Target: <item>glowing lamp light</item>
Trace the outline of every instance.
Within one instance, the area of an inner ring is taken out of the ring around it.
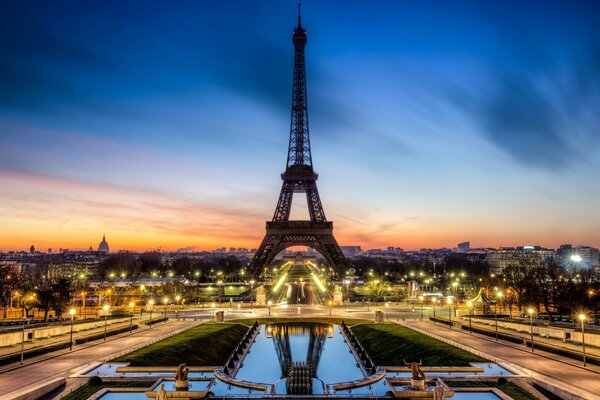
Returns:
[[[274,293],[278,291],[287,278],[287,273],[284,273],[277,282],[275,286],[273,287],[273,291]]]
[[[73,316],[75,315],[76,311],[75,309],[70,309],[69,312],[70,315]]]
[[[534,309],[532,308],[530,308],[527,310],[530,315],[534,313]]]
[[[574,254],[570,256],[570,260],[578,263],[582,261],[582,256],[578,254]]]
[[[326,289],[320,279],[319,279],[313,272],[312,277],[316,284],[323,293],[324,291],[325,293]]]
[[[586,315],[584,314],[580,314],[578,317],[582,322],[585,321],[586,317]]]

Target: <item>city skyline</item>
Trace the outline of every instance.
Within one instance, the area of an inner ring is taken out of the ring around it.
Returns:
[[[5,89],[0,98],[0,226],[0,250],[79,248],[95,247],[105,232],[113,249],[149,250],[186,248],[257,247],[277,197],[288,137],[293,53],[289,39],[296,10],[287,3],[264,2],[253,4],[190,3],[178,10],[153,4],[140,11],[130,4],[110,4],[91,9],[73,2],[69,11],[47,4],[25,12],[24,5],[11,4],[0,19],[0,45],[7,57],[0,83]],[[434,14],[424,6],[389,3],[386,11],[347,1],[342,9],[333,2],[306,3],[304,22],[308,34],[307,57],[309,105],[315,169],[320,175],[321,196],[340,244],[376,248],[391,245],[409,249],[447,247],[468,239],[475,248],[533,244],[555,248],[564,243],[600,246],[600,217],[593,207],[600,202],[600,189],[595,186],[600,170],[597,103],[600,85],[599,28],[592,25],[599,13],[597,5],[553,2],[540,15],[533,5],[518,5],[523,21],[509,18],[507,6],[429,3],[438,10]],[[128,19],[131,12],[142,14],[134,23]],[[308,212],[300,206],[293,213]]]

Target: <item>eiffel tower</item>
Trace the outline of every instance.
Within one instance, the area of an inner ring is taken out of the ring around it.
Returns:
[[[293,30],[292,41],[295,49],[294,62],[291,125],[286,170],[281,176],[283,183],[279,198],[272,221],[266,222],[266,234],[250,265],[250,269],[256,273],[262,272],[265,267],[270,264],[276,255],[286,248],[299,245],[311,247],[320,253],[334,271],[339,271],[340,267],[345,264],[345,258],[333,234],[333,223],[326,219],[316,184],[318,176],[313,169],[309,135],[306,78],[304,49],[307,42],[307,34],[301,23],[300,7],[299,5],[298,26]],[[289,220],[294,193],[306,193],[310,220]]]

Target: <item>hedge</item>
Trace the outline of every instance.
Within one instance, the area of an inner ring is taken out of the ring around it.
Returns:
[[[568,349],[557,347],[549,346],[545,344],[534,341],[534,348],[562,356],[581,361],[583,361],[583,354],[578,352],[572,351]],[[600,365],[600,358],[592,355],[586,354],[586,359],[587,363],[596,365]],[[531,340],[526,340],[527,347],[531,348]]]
[[[151,326],[152,325],[163,322],[165,322],[169,319],[166,317],[160,317],[162,318],[153,319],[145,322],[145,325]]]
[[[438,322],[449,326],[453,326],[453,323],[448,320],[437,318],[429,317],[429,319],[435,323],[436,322]]]
[[[50,345],[24,351],[23,358],[26,359],[57,351],[71,347],[69,341],[65,341]],[[0,357],[0,365],[5,365],[20,361],[22,355],[20,353],[13,353],[6,356]],[[104,332],[99,333],[75,339],[73,344],[81,344],[100,339],[104,337]],[[107,331],[107,337],[110,336],[115,335],[129,331],[129,326]],[[136,324],[131,327],[136,330],[139,326]]]
[[[498,332],[498,338],[507,341],[518,344],[524,344],[524,339],[516,337],[500,332]],[[475,327],[472,327],[471,331],[477,333],[496,338],[496,332]],[[461,325],[461,328],[465,330],[469,330],[469,325]]]
[[[104,332],[100,332],[95,334],[75,339],[75,344],[81,344],[100,339],[104,337]],[[107,331],[106,334],[107,338],[109,336],[115,335],[126,332],[130,330],[129,326],[124,327]],[[137,323],[131,326],[132,331],[138,328]]]

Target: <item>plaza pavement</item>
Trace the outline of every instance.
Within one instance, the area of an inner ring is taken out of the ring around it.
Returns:
[[[578,392],[583,392],[583,398],[591,400],[600,398],[600,374],[593,370],[584,368],[552,358],[545,357],[543,352],[532,353],[530,350],[518,348],[497,343],[492,339],[471,335],[466,330],[453,329],[426,321],[405,320],[401,324],[410,328],[414,328],[474,349],[498,359],[517,366],[526,371],[530,376],[558,386],[573,387]]]
[[[200,323],[196,321],[190,320],[188,321],[170,321],[160,324],[122,336],[117,337],[88,346],[81,346],[72,352],[67,352],[48,360],[27,364],[23,366],[0,374],[0,396],[0,400],[7,400],[15,398],[17,394],[27,391],[29,387],[32,387],[46,381],[51,381],[57,378],[67,377],[77,370],[91,363],[100,361],[112,355],[119,354],[128,349],[150,343],[160,337],[178,330],[189,328]]]

